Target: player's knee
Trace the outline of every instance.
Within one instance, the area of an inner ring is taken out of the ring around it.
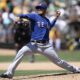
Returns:
[[[63,64],[64,62],[64,60],[60,60],[56,62],[58,63],[56,64]]]
[[[22,47],[19,51],[19,53],[25,54],[26,53],[30,52],[29,48],[26,46]]]

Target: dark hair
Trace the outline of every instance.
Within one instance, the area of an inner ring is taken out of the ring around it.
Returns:
[[[34,8],[39,9],[45,9],[46,10],[48,6],[46,2],[41,2]]]

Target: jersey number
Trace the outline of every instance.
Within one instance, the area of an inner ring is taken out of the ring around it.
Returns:
[[[44,22],[37,22],[38,27],[45,27],[44,24]]]

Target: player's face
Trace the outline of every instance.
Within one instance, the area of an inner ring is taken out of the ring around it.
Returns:
[[[46,10],[44,9],[37,9],[38,14],[43,15],[47,14],[46,13]]]

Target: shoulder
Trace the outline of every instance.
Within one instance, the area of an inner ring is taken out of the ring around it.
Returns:
[[[45,16],[45,17],[49,24],[50,24],[50,21],[48,16]]]
[[[39,15],[35,12],[33,12],[28,14],[35,16]]]

